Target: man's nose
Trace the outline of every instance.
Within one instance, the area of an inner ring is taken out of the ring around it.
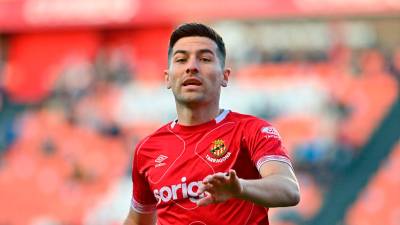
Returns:
[[[197,61],[195,60],[191,60],[187,66],[188,66],[186,70],[186,73],[195,74],[199,72],[198,67]]]

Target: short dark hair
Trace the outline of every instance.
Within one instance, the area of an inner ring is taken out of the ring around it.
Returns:
[[[197,23],[186,23],[177,27],[172,33],[170,37],[168,52],[168,64],[170,64],[172,54],[172,50],[176,42],[180,39],[186,37],[190,37],[194,36],[205,37],[209,38],[215,42],[218,48],[217,54],[221,62],[223,68],[225,65],[226,51],[224,42],[222,38],[215,30],[210,27],[203,24]]]

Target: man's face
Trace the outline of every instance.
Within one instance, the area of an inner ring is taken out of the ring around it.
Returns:
[[[175,99],[178,104],[189,105],[194,105],[218,103],[219,99],[221,86],[226,86],[228,81],[230,70],[222,68],[220,60],[217,54],[217,46],[215,42],[208,38],[194,36],[196,37],[185,37],[178,40],[173,47],[169,67],[165,72],[165,78],[167,87],[172,89]]]

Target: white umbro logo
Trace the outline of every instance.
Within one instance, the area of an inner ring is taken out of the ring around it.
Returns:
[[[156,168],[162,166],[166,165],[167,164],[162,161],[165,161],[168,157],[164,155],[159,155],[155,160],[156,164],[155,166]]]

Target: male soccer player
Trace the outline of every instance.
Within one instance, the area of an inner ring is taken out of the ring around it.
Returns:
[[[143,224],[148,225],[156,224],[167,225],[171,224],[200,225],[249,225],[268,224],[268,207],[295,206],[299,201],[299,187],[289,159],[282,144],[279,134],[268,122],[253,116],[236,113],[219,107],[219,103],[221,87],[227,86],[230,70],[225,67],[225,47],[222,38],[211,28],[202,24],[190,23],[179,26],[172,34],[170,38],[168,54],[168,68],[164,73],[167,88],[171,89],[176,101],[177,119],[165,125],[139,142],[134,153],[132,170],[133,192],[130,212],[124,224],[129,225]]]

